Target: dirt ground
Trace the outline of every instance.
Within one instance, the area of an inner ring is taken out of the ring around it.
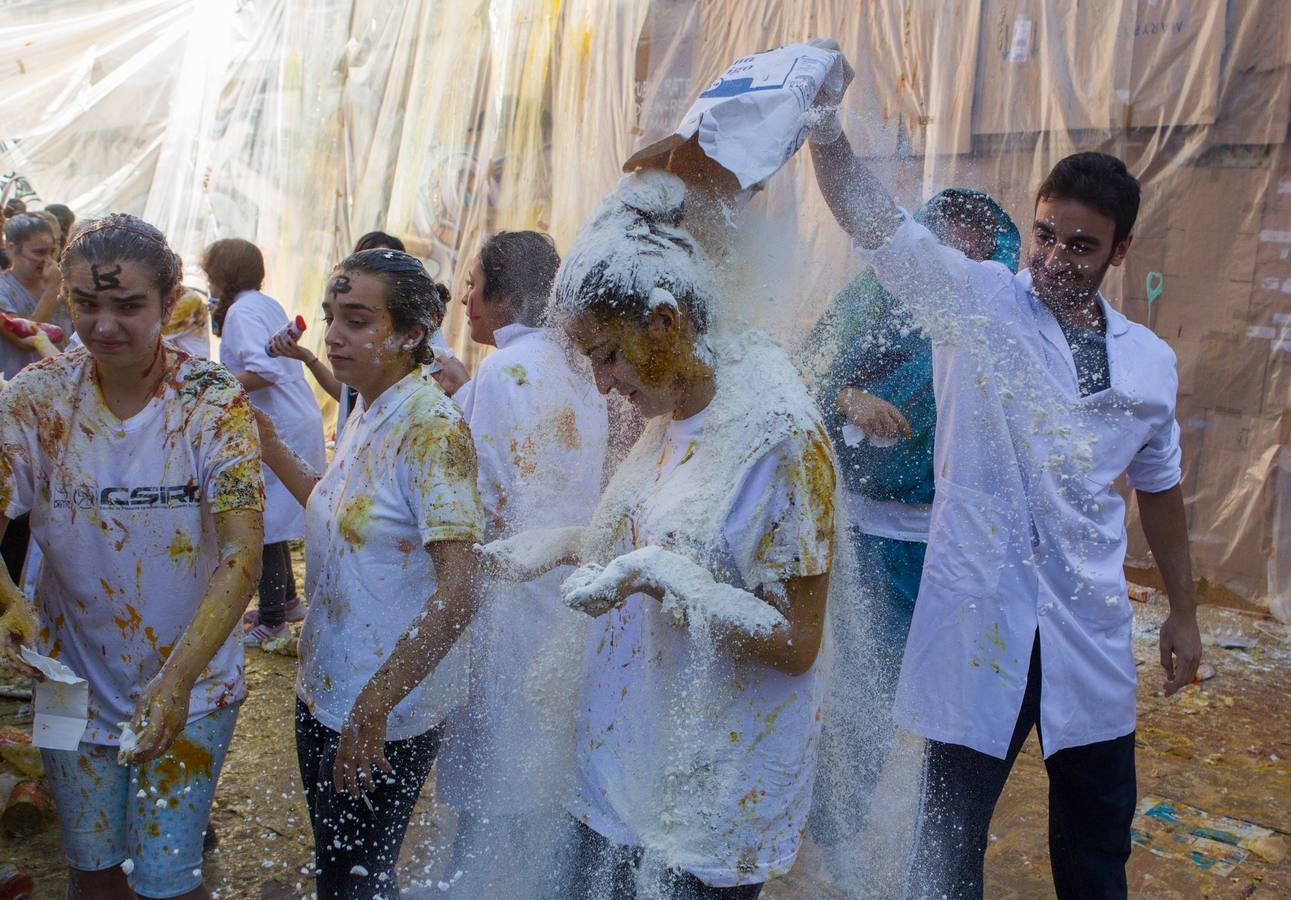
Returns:
[[[1136,817],[1135,830],[1141,841],[1153,841],[1158,853],[1135,845],[1128,870],[1133,897],[1273,898],[1291,896],[1291,712],[1287,682],[1291,671],[1291,629],[1252,613],[1207,607],[1202,610],[1203,632],[1208,634],[1207,658],[1217,675],[1171,698],[1162,697],[1154,631],[1164,614],[1163,600],[1136,605],[1136,653],[1140,662],[1138,772],[1140,797],[1160,799],[1155,815]],[[294,897],[310,895],[312,845],[296,769],[292,727],[294,658],[248,651],[248,696],[220,783],[213,818],[220,846],[206,856],[206,881],[219,898]],[[1047,789],[1043,766],[1034,737],[1020,758],[994,818],[987,860],[987,896],[994,898],[1053,897],[1047,858]],[[433,787],[428,783],[404,845],[403,879],[438,879],[442,847],[454,830],[451,811],[433,802]],[[39,836],[22,841],[0,834],[0,861],[13,861],[35,875],[38,899],[63,897],[65,882],[58,826],[51,822]],[[794,873],[769,885],[762,895],[770,900],[813,900],[837,896],[818,878],[813,853],[805,851]],[[0,729],[31,727],[20,701],[0,700]],[[1220,643],[1250,643],[1244,650],[1219,647]],[[1219,815],[1239,820],[1237,824],[1215,820]],[[871,840],[868,836],[857,843],[860,853]]]

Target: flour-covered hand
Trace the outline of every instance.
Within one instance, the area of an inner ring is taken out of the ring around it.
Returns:
[[[187,726],[190,699],[193,683],[175,676],[163,668],[145,687],[137,703],[130,727],[137,736],[137,742],[133,750],[124,755],[129,765],[138,765],[163,756]]]
[[[529,530],[505,539],[494,541],[486,545],[475,545],[474,550],[484,570],[489,574],[507,581],[527,582],[539,577],[552,569],[575,562],[584,530],[581,526]]]
[[[633,593],[634,573],[612,563],[607,567],[591,564],[584,565],[569,576],[561,585],[562,598],[566,605],[594,617],[602,615],[619,606]]]
[[[821,86],[811,106],[804,114],[807,125],[810,129],[810,139],[816,144],[828,144],[838,139],[842,132],[842,126],[837,114],[838,107],[856,74],[834,39],[817,39],[810,42],[811,46],[838,54],[837,59]]]
[[[23,660],[21,654],[21,649],[24,644],[30,644],[37,631],[35,616],[27,604],[25,596],[11,588],[11,595],[0,601],[0,665],[0,669],[24,676],[41,679],[40,672]]]

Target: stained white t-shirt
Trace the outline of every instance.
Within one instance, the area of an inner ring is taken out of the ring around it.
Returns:
[[[796,857],[810,802],[825,681],[817,666],[795,677],[751,660],[738,661],[666,620],[657,599],[635,594],[621,607],[596,620],[587,635],[585,683],[577,750],[579,796],[571,812],[613,843],[662,851],[666,864],[684,869],[714,887],[758,883],[788,871]],[[713,554],[725,563],[718,577],[740,588],[749,572],[775,572],[781,584],[793,577],[817,575],[830,570],[833,528],[833,461],[823,429],[797,432],[741,468],[740,486],[724,526],[725,545]],[[668,425],[652,484],[616,533],[623,535],[617,554],[652,545],[668,548],[685,539],[674,528],[707,492],[695,479],[701,467],[687,465],[698,452],[721,452],[720,446],[701,447],[706,411]],[[755,546],[753,559],[739,559],[737,547]]]
[[[515,815],[546,804],[560,813],[567,794],[576,687],[552,660],[569,661],[580,651],[588,617],[563,605],[558,586],[572,569],[563,566],[529,583],[486,583],[482,606],[471,626],[470,701],[452,717],[450,737],[437,762],[437,798],[482,817]],[[577,373],[549,329],[512,324],[495,331],[497,350],[480,363],[474,379],[457,391],[452,400],[461,404],[475,444],[479,465],[478,488],[487,518],[485,531],[491,540],[531,528],[586,525],[600,493],[608,431],[606,402],[590,379]]]
[[[476,459],[469,432],[457,407],[445,396],[425,367],[418,368],[382,393],[370,409],[359,402],[338,438],[332,461],[311,495],[306,509],[306,588],[310,605],[300,639],[297,694],[322,725],[339,732],[361,690],[394,649],[394,645],[436,590],[436,572],[426,545],[439,541],[480,541],[483,515],[476,487]],[[465,693],[467,642],[460,639],[434,672],[395,707],[388,720],[387,740],[402,740],[422,734],[439,723]]]
[[[326,463],[321,409],[305,378],[301,361],[285,357],[270,357],[266,350],[268,339],[289,322],[286,313],[277,301],[258,291],[243,291],[228,309],[221,334],[220,362],[236,375],[250,372],[270,382],[269,386],[248,392],[251,402],[271,417],[279,436],[286,445],[317,471],[321,471]],[[299,503],[266,466],[263,471],[266,493],[265,544],[301,537],[304,530],[303,511]]]
[[[138,697],[192,621],[219,561],[213,515],[234,510],[262,510],[263,496],[258,435],[245,392],[222,366],[167,348],[166,372],[156,394],[139,413],[122,422],[105,406],[87,350],[78,349],[47,359],[21,372],[0,394],[0,501],[8,518],[30,511],[31,531],[43,557],[36,589],[40,651],[63,661],[89,682],[89,725],[82,740],[95,744],[117,744],[119,723],[131,719]],[[191,694],[189,722],[244,696],[242,640],[232,632],[201,675]]]

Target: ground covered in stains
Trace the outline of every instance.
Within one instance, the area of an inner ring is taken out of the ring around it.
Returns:
[[[1135,822],[1136,845],[1129,866],[1131,896],[1170,897],[1276,898],[1291,895],[1291,705],[1287,701],[1291,658],[1291,629],[1256,614],[1207,607],[1200,614],[1214,677],[1171,698],[1160,696],[1155,630],[1165,612],[1165,601],[1158,596],[1136,607],[1136,655],[1140,662],[1138,757],[1140,813]],[[207,856],[207,884],[221,897],[308,897],[312,886],[310,833],[297,775],[292,728],[294,657],[248,651],[248,695],[219,787],[213,818],[220,846]],[[1046,778],[1034,736],[1021,757],[994,818],[987,867],[987,896],[999,898],[1052,897],[1047,860]],[[0,834],[0,861],[12,861],[34,874],[38,899],[63,897],[65,882],[57,824],[50,822],[39,836],[23,840]],[[404,848],[403,876],[424,882],[440,877],[435,848],[452,836],[452,812],[433,803],[429,785],[415,814]],[[770,900],[805,900],[835,896],[816,877],[815,855],[808,849],[791,875],[769,885],[762,895]],[[30,730],[30,719],[21,701],[0,699],[0,730]],[[881,821],[860,844],[879,847],[884,839]],[[0,773],[14,768],[4,760]]]

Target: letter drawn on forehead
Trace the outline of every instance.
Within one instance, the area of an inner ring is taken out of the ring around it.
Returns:
[[[117,289],[121,287],[119,279],[122,270],[119,263],[111,268],[102,267],[98,264],[91,264],[91,272],[94,283],[95,292]]]
[[[331,292],[334,294],[348,294],[351,290],[351,285],[350,278],[345,275],[338,275],[333,278],[331,284]]]

